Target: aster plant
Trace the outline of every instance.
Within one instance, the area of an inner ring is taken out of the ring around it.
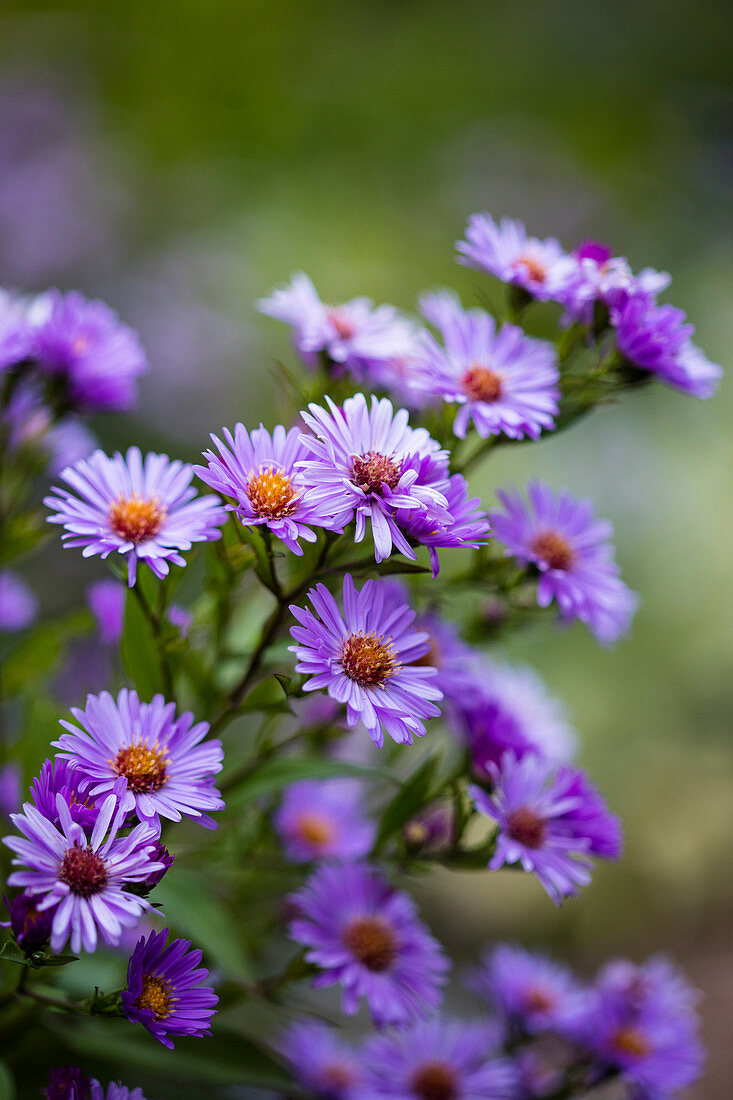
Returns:
[[[183,1081],[186,1096],[224,1097],[251,1088],[279,1096],[331,1100],[571,1100],[614,1085],[633,1100],[666,1100],[695,1080],[703,1067],[694,993],[669,961],[609,962],[593,980],[519,943],[494,944],[463,974],[430,928],[431,906],[412,898],[414,884],[436,866],[488,876],[524,874],[558,904],[578,906],[599,862],[617,861],[624,847],[621,821],[575,758],[581,736],[533,668],[506,663],[497,644],[529,624],[548,638],[578,621],[604,647],[624,643],[640,603],[617,564],[611,524],[573,490],[532,479],[526,487],[496,486],[494,502],[478,496],[469,476],[497,448],[553,436],[600,406],[657,380],[696,397],[711,397],[721,372],[692,341],[694,330],[680,310],[658,301],[670,277],[649,267],[635,275],[627,261],[593,240],[566,251],[558,240],[533,237],[519,221],[474,214],[457,249],[459,262],[505,286],[502,308],[467,307],[448,289],[422,296],[414,318],[361,297],[329,306],[304,273],[257,304],[260,312],[289,325],[304,377],[282,368],[283,423],[216,425],[198,466],[133,446],[112,456],[97,448],[86,424],[91,413],[131,409],[148,362],[135,333],[105,304],[57,291],[27,297],[0,291],[0,494],[2,533],[0,624],[7,720],[0,777],[7,887],[0,1034],[31,1037],[8,1062],[25,1095],[142,1100]],[[60,527],[65,556],[48,557],[61,601],[76,568],[86,590],[82,607],[50,620],[22,572],[23,559]],[[543,302],[541,336],[534,321],[535,302]]]

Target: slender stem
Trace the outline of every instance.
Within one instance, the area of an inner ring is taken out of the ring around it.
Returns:
[[[15,995],[29,998],[41,1004],[57,1008],[70,1013],[87,1015],[87,1010],[81,1005],[62,999],[54,998],[30,989],[17,990]]]
[[[143,592],[138,578],[132,588],[145,617],[149,622],[157,647],[166,700],[174,700],[173,676],[165,653],[165,649],[162,639],[162,619],[151,606]]]

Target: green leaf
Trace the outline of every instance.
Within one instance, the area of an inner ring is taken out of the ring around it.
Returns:
[[[79,957],[73,954],[65,954],[47,955],[36,951],[31,957],[31,964],[34,968],[47,967],[58,967],[67,965],[70,963],[78,961]]]
[[[237,709],[237,714],[256,713],[291,713],[291,709],[286,688],[281,677],[273,676],[266,679],[259,684],[249,693],[244,701]]]
[[[17,1094],[13,1078],[7,1066],[4,1062],[0,1061],[0,1100],[16,1100]]]
[[[151,627],[134,593],[128,590],[125,608],[124,627],[120,650],[123,664],[126,672],[143,700],[150,700],[158,692],[163,693],[163,683],[157,646]]]
[[[352,764],[322,757],[306,757],[301,756],[276,758],[266,762],[227,794],[227,808],[231,810],[242,806],[264,795],[276,793],[294,782],[305,779],[348,777],[389,779],[396,784],[400,782],[384,769]]]
[[[25,966],[29,964],[27,956],[21,947],[13,940],[6,940],[0,949],[0,957],[3,961],[12,962]]]
[[[430,801],[430,794],[440,757],[434,756],[428,758],[405,783],[402,788],[387,806],[382,817],[375,846],[375,851],[379,850],[387,840],[393,835]]]
[[[66,617],[56,622],[42,624],[26,635],[3,661],[3,684],[5,693],[9,696],[13,696],[48,676],[60,658],[64,643],[88,629],[91,624],[91,618],[85,610]]]

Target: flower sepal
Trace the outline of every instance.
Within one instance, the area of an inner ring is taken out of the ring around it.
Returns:
[[[109,993],[105,993],[95,986],[95,990],[91,997],[83,1002],[83,1006],[91,1015],[120,1016],[125,1016],[122,1006],[121,995],[122,990],[116,990]]]
[[[39,949],[27,952],[13,939],[7,939],[0,948],[0,959],[4,962],[11,962],[37,969],[45,967],[59,967],[78,960],[79,956],[71,953],[65,953],[55,954]]]

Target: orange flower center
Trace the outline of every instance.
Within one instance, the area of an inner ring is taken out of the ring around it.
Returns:
[[[351,339],[355,333],[355,325],[336,308],[330,308],[326,310],[328,319],[335,329],[341,339]]]
[[[268,519],[281,519],[292,515],[297,506],[298,494],[294,487],[290,476],[273,467],[261,466],[257,474],[250,477],[247,487],[247,493],[253,509],[257,516]]]
[[[59,871],[59,878],[69,886],[71,893],[84,898],[88,898],[103,891],[108,882],[108,876],[106,864],[103,858],[89,847],[83,848],[75,844],[65,852]]]
[[[113,531],[123,539],[138,544],[156,535],[160,529],[166,515],[166,508],[155,498],[142,498],[133,493],[129,498],[121,496],[109,506],[109,520]]]
[[[535,812],[527,807],[521,807],[508,815],[507,830],[510,837],[525,847],[532,849],[537,849],[543,844],[545,836],[545,820]]]
[[[354,1073],[350,1066],[342,1064],[333,1064],[325,1068],[320,1076],[324,1086],[329,1088],[339,1094],[349,1088],[354,1082]]]
[[[332,823],[326,818],[316,813],[301,815],[297,823],[297,831],[301,839],[316,847],[321,847],[326,845],[333,839],[334,831]]]
[[[572,567],[576,558],[575,552],[565,537],[554,531],[548,530],[540,533],[533,538],[530,545],[533,552],[545,561],[550,568],[566,571]]]
[[[421,1100],[456,1100],[458,1095],[456,1077],[454,1071],[444,1063],[435,1061],[426,1063],[417,1070],[410,1081],[410,1088],[415,1097]]]
[[[464,392],[472,401],[488,403],[496,402],[502,396],[503,388],[503,381],[501,375],[489,367],[478,364],[471,364],[463,375],[461,382]]]
[[[620,1054],[638,1058],[642,1058],[649,1053],[651,1048],[649,1042],[640,1030],[630,1025],[619,1027],[612,1037],[611,1042],[612,1048]]]
[[[159,790],[165,783],[167,771],[168,753],[154,746],[148,746],[141,740],[120,749],[115,760],[111,762],[116,774],[126,778],[131,791],[135,794],[150,793]]]
[[[396,957],[397,946],[393,930],[384,920],[375,916],[354,918],[346,927],[343,934],[343,943],[352,953],[357,960],[368,969],[375,972],[383,972],[390,967]]]
[[[352,469],[352,481],[366,492],[380,493],[383,485],[387,485],[390,490],[394,490],[399,482],[402,464],[393,457],[384,455],[375,451],[370,451],[353,458]]]
[[[342,646],[340,658],[343,669],[347,676],[363,687],[382,687],[394,674],[398,667],[390,638],[385,641],[384,636],[373,632],[369,633],[358,632],[347,637]]]
[[[552,1009],[555,1003],[555,999],[547,989],[538,986],[530,988],[526,991],[522,999],[525,1009],[530,1012],[546,1012]]]
[[[172,991],[171,983],[167,980],[146,972],[142,979],[142,990],[135,1002],[136,1007],[153,1012],[156,1020],[162,1020],[171,1015],[175,1001]]]
[[[545,266],[535,257],[529,254],[526,254],[515,261],[515,268],[523,267],[525,270],[529,279],[534,282],[539,283],[544,283],[547,276],[547,272]]]

